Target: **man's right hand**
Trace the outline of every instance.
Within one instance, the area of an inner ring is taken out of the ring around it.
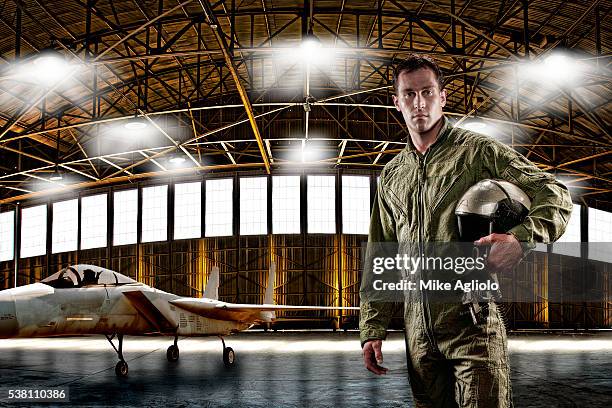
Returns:
[[[370,371],[378,375],[382,375],[387,373],[388,369],[380,365],[383,364],[383,355],[381,350],[382,344],[382,340],[370,340],[364,344],[362,352],[365,366]]]

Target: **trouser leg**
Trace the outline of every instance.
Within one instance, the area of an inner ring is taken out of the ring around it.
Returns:
[[[422,308],[418,305],[406,305],[405,318],[405,333],[407,360],[408,375],[416,407],[421,408],[453,408],[457,407],[454,394],[453,368],[433,346],[426,331],[426,326],[423,322]]]
[[[488,308],[484,311],[481,323],[473,327],[473,334],[465,336],[465,341],[458,339],[450,356],[454,362],[454,369],[456,380],[455,394],[459,406],[464,407],[504,408],[512,407],[511,385],[507,346],[507,335],[497,305],[489,302]]]
[[[408,373],[417,407],[451,407],[504,408],[512,406],[510,378],[507,349],[507,337],[496,306],[492,303],[483,315],[482,321],[475,326],[464,305],[432,305],[432,329],[428,334],[418,307],[405,314],[406,332],[406,343],[408,358]]]

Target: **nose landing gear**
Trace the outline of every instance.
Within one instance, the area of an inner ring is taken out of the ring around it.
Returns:
[[[127,377],[129,369],[128,365],[124,358],[122,353],[123,339],[123,334],[113,334],[112,336],[104,335],[118,355],[119,361],[115,367],[115,372],[118,377],[123,377],[123,378]],[[112,340],[116,336],[118,340],[118,347],[116,347]]]

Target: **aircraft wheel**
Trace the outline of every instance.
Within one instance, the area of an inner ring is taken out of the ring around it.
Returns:
[[[223,351],[223,361],[226,367],[233,367],[235,364],[235,354],[234,350],[230,347],[226,347]]]
[[[124,361],[120,361],[116,364],[115,368],[115,372],[118,377],[127,377],[128,373],[128,364]]]
[[[167,360],[170,362],[174,362],[178,361],[179,357],[179,350],[178,346],[174,345],[171,345],[167,350]]]

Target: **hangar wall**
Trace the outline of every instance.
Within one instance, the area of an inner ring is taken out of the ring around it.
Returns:
[[[261,303],[267,282],[267,274],[271,261],[276,262],[275,301],[280,304],[358,306],[361,262],[361,245],[367,241],[366,235],[326,234],[302,234],[217,237],[114,246],[109,243],[107,247],[54,254],[18,259],[17,285],[33,283],[70,264],[89,263],[116,270],[150,286],[181,295],[197,297],[202,295],[210,271],[215,264],[220,267],[220,282],[219,293],[221,300],[242,303]],[[513,288],[527,288],[528,296],[506,305],[506,317],[509,328],[557,328],[576,329],[612,327],[612,282],[605,279],[611,272],[608,264],[596,269],[606,272],[589,279],[576,275],[576,269],[571,266],[577,258],[553,253],[550,248],[545,252],[532,252],[511,275],[504,278],[509,280]],[[306,311],[278,313],[276,327],[296,327],[352,328],[357,326],[358,312]],[[565,301],[563,297],[555,296],[555,301],[550,301],[552,293],[567,292],[579,282],[588,293],[597,292],[601,302],[585,302]],[[0,262],[0,289],[13,287],[15,274],[15,262]],[[398,310],[392,326],[399,328],[402,324],[402,311]],[[112,186],[95,192],[113,192]],[[233,178],[251,173],[232,173]],[[138,187],[151,185],[143,182]],[[49,203],[60,200],[56,197]]]

